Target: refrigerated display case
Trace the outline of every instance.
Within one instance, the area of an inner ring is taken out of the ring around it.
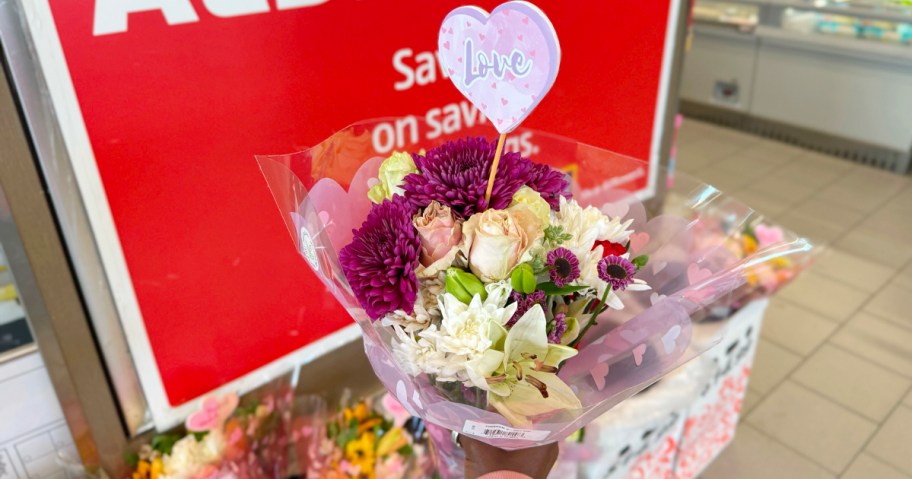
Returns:
[[[785,139],[797,144],[899,172],[908,171],[912,146],[912,109],[905,106],[912,103],[912,3],[907,0],[739,0],[733,1],[697,0],[694,9],[694,41],[685,63],[681,94],[685,113]]]

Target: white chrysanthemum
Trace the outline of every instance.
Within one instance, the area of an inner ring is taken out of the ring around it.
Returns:
[[[406,332],[399,326],[392,326],[398,340],[393,343],[393,355],[408,374],[415,376],[423,373],[437,375],[445,364],[445,357],[444,353],[437,351],[434,345],[426,339],[420,338]]]
[[[580,258],[580,276],[577,281],[577,284],[586,285],[590,286],[596,290],[596,297],[600,299],[608,285],[608,283],[600,279],[598,273],[598,263],[602,260],[603,248],[600,244]],[[624,305],[620,298],[615,291],[611,291],[606,299],[606,302],[610,308],[618,310],[623,309]],[[643,291],[652,289],[644,280],[634,278],[632,283],[626,287],[626,291]],[[625,253],[622,257],[629,259],[629,253]]]
[[[441,316],[437,297],[445,291],[444,272],[437,277],[429,280],[422,280],[419,285],[419,294],[415,301],[413,313],[409,314],[402,310],[397,310],[386,315],[381,320],[381,326],[391,326],[396,325],[402,327],[406,333],[412,333],[426,329],[431,323],[439,320]]]
[[[632,219],[622,222],[620,217],[610,218],[594,207],[590,206],[583,208],[574,200],[561,197],[559,210],[552,213],[552,225],[557,225],[563,227],[563,232],[573,237],[560,245],[574,253],[581,260],[591,251],[596,241],[610,241],[616,243],[626,243],[632,231],[627,228],[632,224]]]
[[[442,318],[439,329],[432,326],[420,334],[422,338],[430,339],[436,346],[437,350],[453,355],[464,356],[466,360],[470,360],[482,354],[491,346],[488,323],[493,322],[502,325],[506,324],[515,312],[517,307],[516,302],[504,308],[497,294],[490,294],[486,301],[482,301],[479,295],[474,296],[470,304],[466,305],[449,293],[445,293],[439,299]]]

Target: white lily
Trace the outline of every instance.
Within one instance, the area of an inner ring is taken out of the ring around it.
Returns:
[[[515,426],[527,426],[531,424],[530,417],[558,410],[581,408],[581,403],[567,384],[557,376],[557,366],[563,361],[578,354],[574,348],[548,343],[546,329],[546,317],[540,305],[535,305],[519,319],[509,331],[493,327],[490,331],[492,346],[480,357],[467,363],[467,371],[473,384],[488,391],[488,403],[496,409]]]

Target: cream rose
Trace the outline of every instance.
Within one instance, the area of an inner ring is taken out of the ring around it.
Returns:
[[[420,263],[423,268],[418,272],[421,277],[435,277],[441,271],[451,266],[459,249],[463,235],[461,222],[455,219],[450,208],[435,201],[425,208],[423,213],[413,218],[413,223],[420,236],[421,244],[421,250]]]
[[[503,280],[508,277],[512,269],[521,262],[527,251],[543,237],[543,227],[539,220],[525,205],[519,204],[504,210],[490,209],[472,216],[463,224],[464,245],[463,250],[472,272],[486,283]]]
[[[538,192],[527,186],[523,186],[514,194],[510,206],[520,205],[525,205],[541,222],[545,226],[549,225],[551,208],[550,205]]]
[[[417,169],[410,154],[403,152],[395,152],[382,162],[378,174],[380,183],[371,187],[368,193],[369,198],[375,203],[380,203],[386,199],[391,199],[393,195],[398,194],[402,195],[404,192],[400,186],[404,183],[404,178],[411,173],[416,173]]]

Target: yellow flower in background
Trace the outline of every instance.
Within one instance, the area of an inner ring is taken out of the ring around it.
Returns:
[[[744,251],[745,256],[752,254],[757,251],[758,245],[755,239],[751,236],[746,234],[742,236],[742,247]]]
[[[376,455],[382,458],[400,449],[408,444],[408,440],[401,428],[395,427],[382,436],[379,441],[377,446]]]
[[[357,420],[360,423],[368,417],[368,410],[366,404],[362,402],[358,404],[353,408],[344,407],[343,414],[344,422],[347,424],[353,419]]]
[[[375,203],[380,203],[396,194],[404,195],[404,190],[400,187],[403,183],[406,176],[412,173],[417,173],[417,169],[410,154],[403,152],[394,152],[392,155],[383,161],[379,169],[378,176],[380,183],[371,187],[368,193],[368,197]]]
[[[161,457],[156,457],[152,462],[150,472],[150,479],[158,479],[159,476],[163,474],[164,465]]]
[[[374,475],[375,452],[374,448],[375,444],[375,436],[372,432],[368,432],[359,436],[358,438],[349,442],[345,447],[345,459],[351,464],[360,468],[360,472],[359,477],[364,477],[373,479]]]

